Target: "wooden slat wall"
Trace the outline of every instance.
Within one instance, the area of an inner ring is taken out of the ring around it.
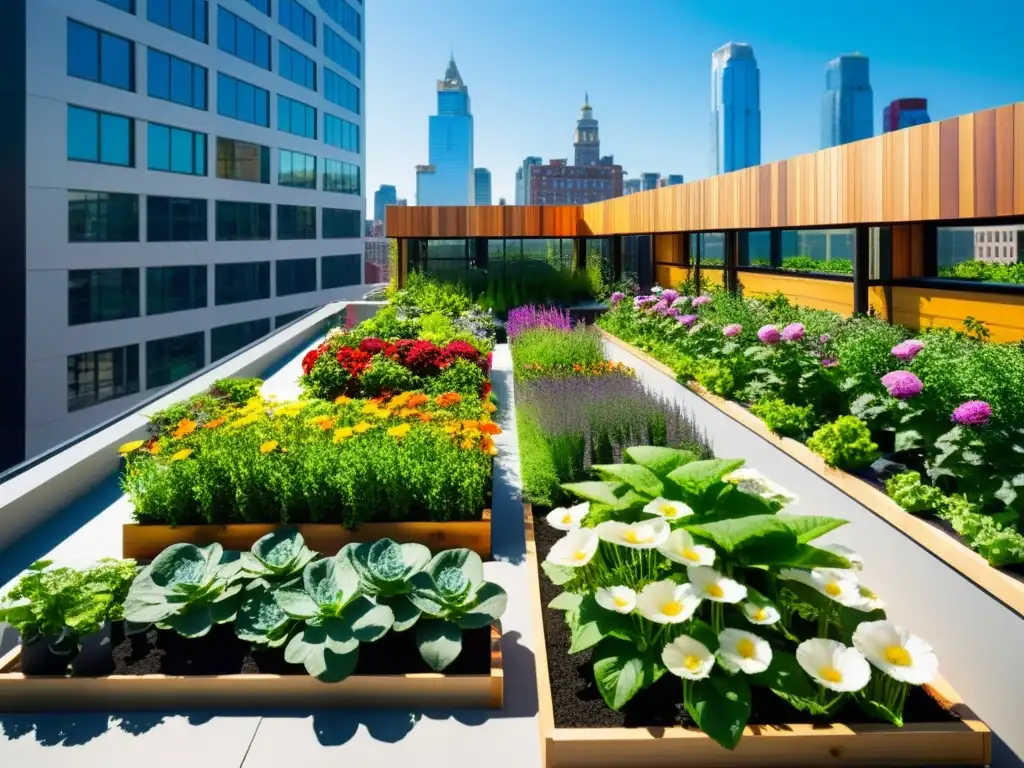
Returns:
[[[847,145],[681,185],[649,191],[582,206],[518,207],[388,207],[386,234],[390,237],[561,237],[754,229],[773,227],[844,227],[854,225],[1024,215],[1024,102],[890,133]]]
[[[783,293],[795,303],[803,306],[834,311],[846,315],[852,314],[854,304],[853,285],[852,281],[824,280],[766,273],[740,272],[737,276],[745,296],[750,297],[778,292]],[[709,273],[702,271],[702,278]]]
[[[997,342],[1015,342],[1024,338],[1024,296],[961,291],[946,291],[934,288],[904,287],[895,286],[890,289],[892,296],[892,322],[915,328],[939,326],[962,330],[964,317],[972,317],[985,323],[991,334],[991,340]]]

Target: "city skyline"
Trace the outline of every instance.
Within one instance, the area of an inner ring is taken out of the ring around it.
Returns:
[[[672,168],[692,181],[708,176],[710,53],[731,40],[750,43],[761,71],[762,163],[818,150],[826,63],[844,52],[858,50],[870,57],[874,95],[873,134],[881,134],[881,106],[910,93],[926,98],[934,120],[1024,99],[1024,60],[992,44],[988,34],[967,22],[979,13],[998,14],[1010,25],[1024,20],[1024,9],[1008,0],[981,0],[973,7],[935,14],[934,3],[912,0],[900,5],[867,0],[854,17],[824,5],[813,19],[799,12],[800,2],[786,0],[768,9],[752,0],[738,0],[727,7],[686,7],[664,0],[649,0],[642,13],[620,13],[615,3],[566,1],[555,6],[535,0],[524,0],[513,14],[483,4],[440,0],[429,8],[379,0],[379,13],[369,14],[366,38],[386,40],[387,57],[374,57],[367,67],[367,188],[395,183],[400,196],[415,199],[415,167],[427,157],[426,115],[431,115],[435,74],[452,52],[474,92],[475,162],[493,172],[493,198],[515,199],[515,173],[528,155],[546,158],[573,157],[572,130],[583,90],[600,109],[602,138],[631,178],[650,168]],[[628,50],[628,40],[642,40],[653,26],[685,44],[644,49],[644,55],[589,56],[589,35],[612,34]],[[579,23],[582,35],[566,35],[563,30]],[[501,34],[481,35],[479,29],[501,29]],[[879,14],[887,17],[887,25],[876,24]],[[545,56],[523,55],[543,49]]]

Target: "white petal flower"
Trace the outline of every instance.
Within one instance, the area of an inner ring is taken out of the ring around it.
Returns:
[[[681,528],[672,531],[665,543],[658,547],[658,551],[672,561],[689,566],[710,566],[714,564],[716,554],[714,549],[708,546],[697,544],[691,533]]]
[[[598,525],[595,529],[600,539],[610,543],[635,549],[653,549],[663,544],[668,538],[670,531],[668,524],[663,518],[653,518],[634,523],[626,523],[615,521],[607,521]]]
[[[614,586],[606,588],[599,588],[595,594],[595,600],[602,608],[622,614],[628,614],[635,608],[637,600],[637,593],[627,586]]]
[[[720,633],[718,637],[719,645],[718,656],[724,666],[731,671],[739,671],[748,674],[755,674],[765,671],[771,663],[773,652],[768,642],[755,634],[745,631],[731,628],[727,628]]]
[[[741,606],[744,616],[750,623],[757,625],[772,625],[779,621],[781,617],[779,611],[773,606],[769,604],[760,605],[750,602],[744,602]]]
[[[580,567],[590,562],[598,548],[599,540],[595,529],[585,528],[579,528],[570,531],[553,545],[547,556],[546,560],[560,566]]]
[[[567,508],[557,508],[548,513],[546,517],[547,523],[553,527],[560,530],[567,531],[580,527],[583,519],[588,514],[590,507],[590,502],[586,502]]]
[[[650,583],[641,590],[636,601],[636,611],[647,620],[661,624],[675,624],[683,622],[691,618],[700,602],[700,598],[689,584],[678,584],[669,580]]]
[[[828,689],[839,692],[852,692],[861,690],[869,683],[871,673],[869,664],[861,652],[835,640],[820,638],[813,638],[800,643],[796,651],[796,659],[805,672],[820,685]]]
[[[737,486],[741,490],[749,494],[761,497],[766,501],[775,503],[782,507],[799,502],[798,496],[782,486],[774,482],[757,470],[750,468],[742,467],[725,475],[722,479]]]
[[[704,644],[692,637],[685,635],[680,635],[665,646],[662,653],[662,661],[669,672],[682,678],[690,680],[700,680],[708,677],[715,662],[715,657]]]
[[[726,577],[712,568],[700,566],[689,566],[687,570],[687,576],[699,596],[712,601],[726,603],[738,603],[747,597],[747,587],[734,580]]]
[[[855,608],[863,603],[856,578],[852,571],[839,569],[815,569],[811,571],[787,568],[780,571],[779,578],[785,580],[791,580],[806,584],[838,603],[842,605]]]
[[[820,546],[820,548],[845,558],[851,563],[852,570],[857,571],[861,571],[864,566],[864,561],[861,555],[852,549],[841,544],[835,543]]]
[[[875,667],[896,680],[915,685],[925,684],[934,680],[938,670],[938,661],[932,647],[925,641],[886,620],[860,623],[853,634],[853,644]]]
[[[683,502],[670,500],[658,497],[646,505],[643,510],[645,513],[661,517],[667,520],[677,520],[693,514],[693,510]]]
[[[885,608],[886,604],[874,591],[862,584],[858,584],[858,590],[861,598],[861,602],[853,606],[851,606],[857,609],[866,612]]]

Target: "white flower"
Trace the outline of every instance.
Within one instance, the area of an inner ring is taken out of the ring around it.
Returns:
[[[585,502],[568,508],[557,508],[548,513],[546,517],[548,524],[557,529],[567,531],[580,527],[583,519],[589,512],[590,502]]]
[[[682,527],[671,532],[665,543],[658,547],[658,551],[672,561],[689,566],[710,566],[714,564],[716,554],[713,548],[703,545],[697,544],[691,534]]]
[[[845,606],[856,608],[864,602],[859,591],[857,581],[852,571],[839,569],[815,569],[811,571],[789,568],[780,570],[779,578],[785,580],[791,580],[806,584],[838,603]]]
[[[624,523],[616,521],[607,521],[599,524],[595,529],[600,539],[610,543],[635,549],[653,549],[664,543],[668,538],[670,531],[668,524],[663,518],[654,518],[634,523]]]
[[[660,295],[665,289],[656,283],[650,290],[651,295]]]
[[[645,505],[643,511],[648,514],[658,516],[670,520],[676,520],[693,514],[693,510],[683,502],[670,500],[659,497]]]
[[[599,588],[595,594],[595,600],[602,608],[622,614],[627,614],[633,611],[637,602],[637,593],[627,586],[614,586],[606,588]]]
[[[734,484],[741,490],[749,494],[761,497],[764,501],[775,502],[782,507],[799,502],[799,496],[772,481],[760,472],[754,469],[743,467],[729,473],[722,478],[726,482]]]
[[[728,578],[712,568],[700,566],[689,566],[687,570],[687,576],[699,596],[715,602],[730,603],[738,603],[747,597],[747,588],[733,579]]]
[[[741,606],[744,617],[751,623],[757,625],[770,625],[774,624],[780,620],[780,613],[775,607],[769,604],[760,605],[750,602],[744,602]]]
[[[700,602],[700,598],[689,584],[678,584],[668,579],[648,584],[640,591],[636,601],[636,610],[647,620],[661,624],[675,624],[683,622],[691,618]]]
[[[866,612],[885,608],[886,604],[877,594],[863,584],[858,584],[858,590],[861,597],[861,602],[853,607],[859,610]]]
[[[796,659],[805,672],[820,685],[828,689],[839,692],[851,692],[858,691],[865,687],[870,680],[871,671],[868,662],[859,650],[845,646],[843,643],[830,639],[814,638],[801,642],[796,651]]]
[[[690,301],[690,297],[684,296],[680,296],[672,302],[671,306],[673,307],[680,308],[685,307]]]
[[[926,641],[887,621],[862,622],[856,629],[853,636],[853,644],[874,666],[896,680],[916,685],[929,683],[937,676],[938,660],[932,648]]]
[[[844,545],[836,543],[821,545],[820,548],[837,555],[841,556],[850,561],[852,570],[857,571],[861,571],[865,565],[862,557],[859,553]]]
[[[715,662],[715,657],[706,646],[694,638],[686,635],[680,635],[665,646],[662,652],[662,661],[669,672],[682,678],[690,680],[700,680],[708,677]]]
[[[718,637],[719,645],[718,656],[724,667],[732,671],[739,671],[749,674],[756,674],[765,671],[771,663],[772,657],[772,651],[768,642],[762,638],[752,633],[737,629],[729,628],[722,631]]]
[[[546,560],[557,565],[575,567],[583,566],[590,562],[598,548],[599,540],[595,529],[579,528],[570,531],[553,545],[547,556]]]

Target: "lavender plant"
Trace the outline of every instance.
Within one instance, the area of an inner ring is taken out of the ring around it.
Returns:
[[[553,306],[539,306],[531,304],[514,308],[509,311],[506,326],[507,335],[510,343],[526,331],[537,328],[544,328],[569,331],[573,327],[568,310],[562,310]]]

